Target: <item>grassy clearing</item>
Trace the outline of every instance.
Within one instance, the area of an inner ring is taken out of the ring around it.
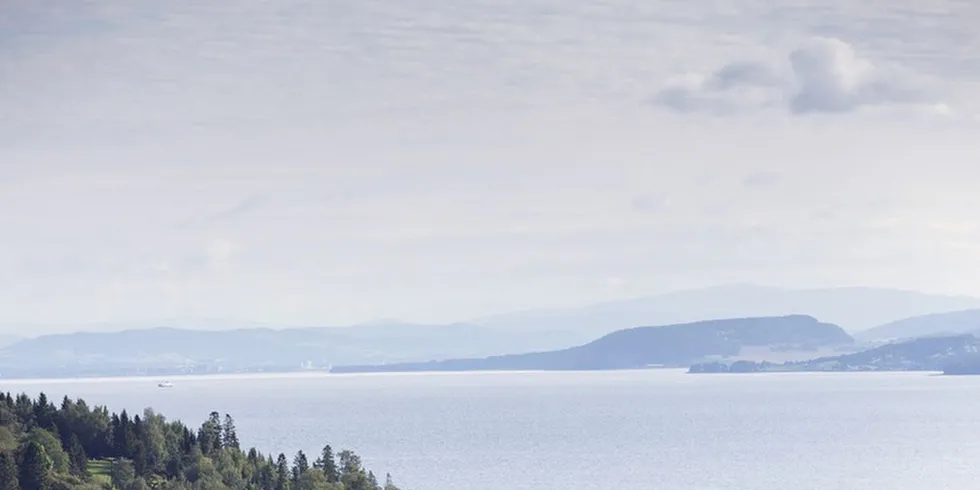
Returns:
[[[109,483],[111,480],[111,469],[112,459],[101,459],[99,460],[89,460],[87,466],[87,470],[94,483]]]

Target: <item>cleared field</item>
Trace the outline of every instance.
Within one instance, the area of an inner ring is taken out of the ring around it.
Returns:
[[[89,460],[87,467],[87,471],[92,478],[93,482],[101,484],[111,482],[111,469],[112,459],[101,459],[99,460]]]

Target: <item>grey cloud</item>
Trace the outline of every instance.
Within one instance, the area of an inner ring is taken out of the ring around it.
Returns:
[[[731,63],[724,66],[709,77],[706,81],[705,87],[715,90],[725,90],[748,86],[760,86],[779,87],[784,84],[779,75],[770,67],[761,63],[744,61]]]
[[[749,107],[766,107],[780,103],[781,95],[786,89],[786,84],[772,68],[762,63],[740,61],[727,65],[707,76],[692,75],[675,80],[655,96],[654,101],[659,104],[681,112],[695,112],[728,113]]]
[[[816,38],[806,45],[793,51],[789,58],[798,86],[789,103],[790,111],[799,114],[818,112],[849,112],[864,106],[888,104],[924,103],[930,102],[928,94],[916,82],[912,74],[895,72],[890,73],[857,56],[852,47],[841,40],[830,38]]]
[[[725,65],[707,76],[695,75],[672,81],[653,98],[657,104],[682,112],[727,113],[776,107],[796,115],[816,113],[846,113],[869,107],[908,105],[938,106],[940,102],[920,76],[900,68],[877,66],[869,60],[859,56],[849,44],[839,39],[816,37],[790,52],[782,63],[766,63],[754,61],[737,61]]]

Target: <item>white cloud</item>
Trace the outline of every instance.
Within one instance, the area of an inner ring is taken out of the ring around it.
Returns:
[[[949,113],[949,108],[939,100],[922,77],[896,66],[877,65],[870,60],[861,56],[847,43],[837,38],[815,37],[793,50],[782,60],[772,63],[756,61],[738,61],[726,64],[708,75],[691,74],[668,81],[666,85],[654,98],[657,103],[678,111],[724,113],[775,108],[799,115],[815,113],[846,113],[868,108],[891,106],[915,106],[939,113]]]

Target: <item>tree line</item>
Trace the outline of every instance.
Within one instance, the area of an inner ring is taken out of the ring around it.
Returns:
[[[113,414],[104,406],[90,407],[84,400],[64,398],[59,406],[51,403],[43,392],[37,398],[0,392],[0,490],[398,490],[387,474],[384,484],[363,467],[360,457],[350,450],[336,452],[327,444],[313,461],[300,450],[290,461],[285,454],[265,455],[253,448],[246,451],[241,448],[233,417],[213,412],[196,431],[178,421],[171,421],[149,409],[133,417],[124,410]]]

